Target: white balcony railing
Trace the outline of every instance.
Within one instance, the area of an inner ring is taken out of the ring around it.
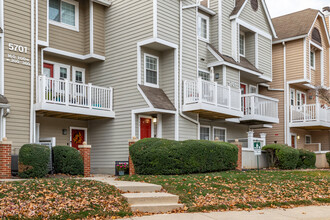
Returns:
[[[291,112],[290,119],[291,123],[312,122],[325,122],[330,123],[330,108],[324,105],[322,106],[319,104],[311,104],[309,105],[295,106],[291,106]]]
[[[112,111],[113,89],[111,88],[106,88],[95,86],[91,84],[83,84],[71,82],[67,80],[63,80],[51,78],[44,76],[39,76],[39,103],[49,103],[70,106],[74,106],[84,108],[95,109],[99,110]]]
[[[265,96],[264,96],[257,94],[248,94],[246,95],[242,95],[242,99],[241,97],[242,102],[241,104],[244,115],[245,116],[267,117],[272,118],[278,119],[278,100]]]
[[[241,104],[240,100],[241,96],[240,91],[241,90],[232,88],[230,86],[226,86],[220,85],[215,82],[206,81],[199,78],[197,81],[193,81],[187,80],[184,81],[184,105],[199,103],[203,103],[235,110],[241,111]]]

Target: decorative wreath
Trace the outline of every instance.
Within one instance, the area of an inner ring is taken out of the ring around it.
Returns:
[[[81,133],[82,132],[79,132],[75,134],[73,138],[73,142],[77,144],[79,144],[83,143],[83,137]]]

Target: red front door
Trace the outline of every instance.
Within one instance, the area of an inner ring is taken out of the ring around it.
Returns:
[[[54,76],[54,65],[45,63],[43,65],[43,75],[45,75],[47,77],[53,78]]]
[[[245,115],[247,111],[246,106],[246,98],[245,98],[241,100],[241,106],[243,107],[241,107]],[[246,93],[246,85],[244,84],[240,84],[241,94],[241,95],[245,95]]]
[[[295,135],[291,135],[291,146],[294,148],[296,148],[296,145],[295,147],[296,143],[296,136]]]
[[[149,138],[153,137],[151,136],[152,120],[149,118],[140,118],[140,139]]]
[[[72,137],[72,147],[73,147],[79,150],[78,147],[80,145],[82,145],[85,140],[85,130],[73,129],[72,130],[72,135],[71,133]]]

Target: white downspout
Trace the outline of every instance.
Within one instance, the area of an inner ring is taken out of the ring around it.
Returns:
[[[35,18],[34,13],[35,1],[33,0],[31,2],[31,72],[30,76],[31,76],[30,82],[31,80],[30,99],[30,143],[32,143],[34,139],[35,134],[34,136],[35,131],[34,127],[34,78],[35,58],[34,60],[35,53],[34,49],[36,48],[34,47],[35,41],[35,27],[34,22]]]
[[[180,75],[179,79],[180,89],[179,95],[180,105],[180,110],[179,112],[180,116],[194,123],[198,126],[198,138],[199,140],[200,126],[199,120],[195,120],[183,114],[182,109],[182,52],[183,48],[182,44],[183,40],[183,20],[182,16],[183,12],[182,0],[180,0]],[[199,115],[198,114],[197,119],[199,119]]]
[[[288,136],[289,129],[288,125],[290,118],[288,117],[290,109],[290,104],[288,104],[288,100],[291,98],[288,99],[288,95],[290,95],[289,90],[289,85],[287,82],[286,74],[287,76],[286,69],[286,45],[284,41],[283,44],[283,53],[284,59],[283,63],[284,67],[284,119],[285,117],[284,124],[284,132],[285,144],[289,144],[289,140]]]

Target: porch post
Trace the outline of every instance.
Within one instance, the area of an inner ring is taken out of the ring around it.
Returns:
[[[135,171],[134,165],[130,155],[129,156],[129,175],[131,176],[136,174]],[[129,147],[130,147],[138,141],[138,140],[135,136],[127,142],[129,142]]]
[[[7,139],[5,136],[0,143],[0,179],[11,179],[11,152],[12,142],[7,140]]]
[[[248,137],[248,149],[253,149],[253,142],[254,132],[253,131],[249,131],[248,133],[247,131]]]
[[[266,145],[266,138],[267,134],[265,133],[260,133],[260,138],[263,139],[263,144],[260,146],[263,147]]]
[[[78,146],[80,152],[83,159],[84,167],[84,175],[85,177],[89,177],[90,175],[91,168],[90,167],[90,157],[91,145],[87,145],[86,141],[85,143],[84,141],[83,144]]]

